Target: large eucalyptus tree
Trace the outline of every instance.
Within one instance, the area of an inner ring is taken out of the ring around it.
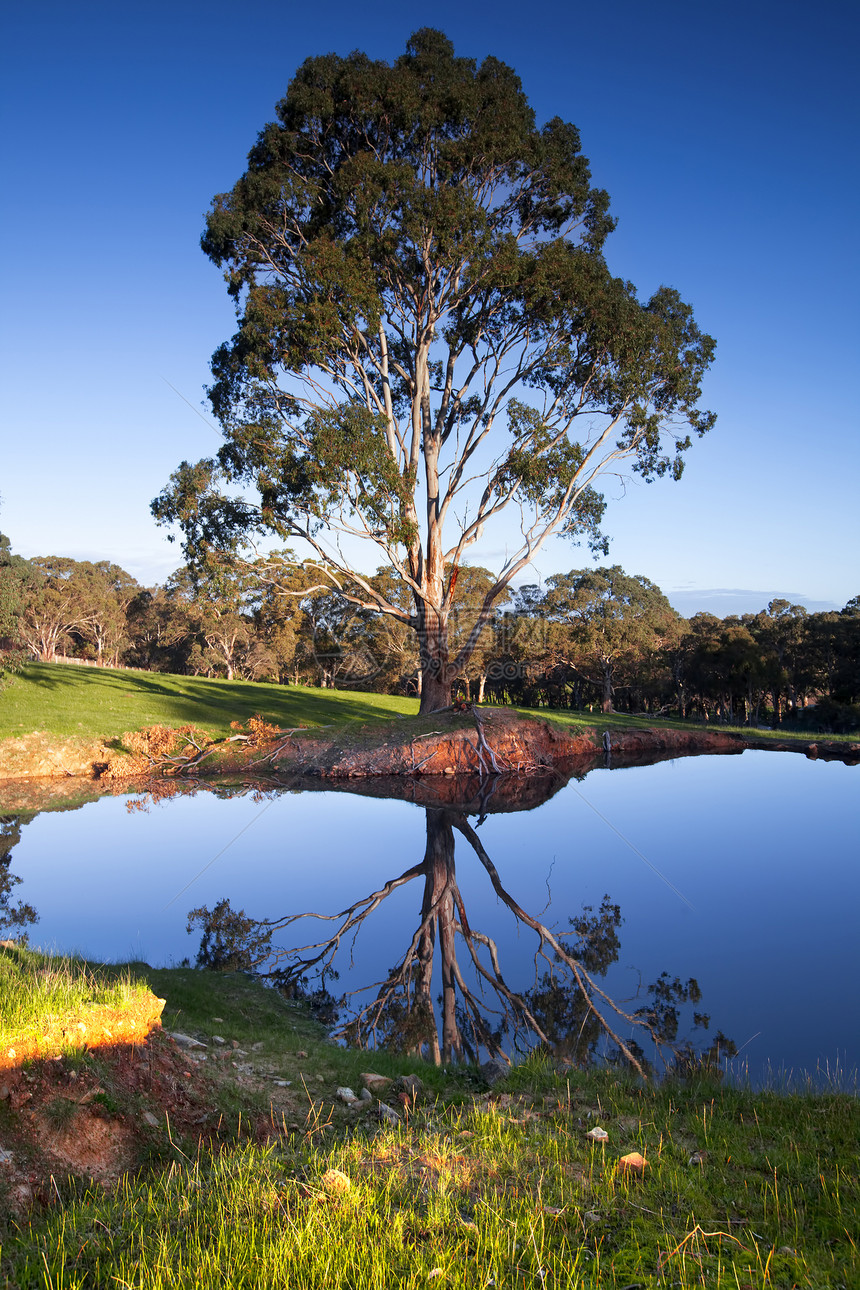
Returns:
[[[210,399],[226,440],[216,459],[181,466],[152,508],[160,522],[182,525],[189,559],[265,534],[308,543],[324,577],[355,601],[405,622],[417,632],[423,676],[422,709],[444,707],[498,597],[554,533],[599,544],[603,500],[594,485],[606,471],[679,476],[690,437],[710,429],[715,417],[697,408],[701,380],[715,348],[675,289],[663,288],[641,303],[631,283],[611,276],[601,250],[612,225],[606,193],[593,187],[576,128],[556,117],[539,129],[514,71],[490,56],[480,64],[457,56],[443,33],[423,28],[391,66],[357,53],[310,58],[302,65],[250,153],[246,174],[213,204],[201,245],[223,272],[237,309],[238,331],[214,353]],[[450,658],[447,625],[459,569],[488,524],[506,512],[517,519],[503,531],[509,551],[468,637]],[[406,609],[359,574],[352,541],[356,536],[377,546],[374,560],[392,567],[412,595]]]

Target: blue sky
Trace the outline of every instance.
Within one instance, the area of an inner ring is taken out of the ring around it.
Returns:
[[[220,440],[201,418],[210,353],[233,331],[233,316],[218,272],[198,249],[204,216],[214,194],[233,185],[255,138],[300,62],[309,55],[362,48],[375,58],[394,59],[418,25],[441,27],[464,56],[497,55],[516,69],[540,121],[557,114],[578,125],[595,181],[608,189],[619,225],[606,247],[610,266],[646,295],[663,282],[678,288],[719,344],[704,403],[719,413],[715,431],[692,447],[682,482],[607,488],[611,562],[653,579],[686,611],[719,603],[705,595],[718,587],[841,605],[860,590],[860,436],[858,432],[858,68],[860,9],[845,0],[695,4],[617,0],[613,5],[437,3],[429,15],[395,3],[300,5],[267,1],[26,3],[6,10],[2,29],[3,239],[1,527],[19,553],[114,559],[145,583],[162,580],[180,559],[149,516],[149,504],[181,460],[212,454]],[[555,541],[537,560],[541,576],[587,564],[587,554]],[[490,565],[500,551],[489,544],[477,556]]]

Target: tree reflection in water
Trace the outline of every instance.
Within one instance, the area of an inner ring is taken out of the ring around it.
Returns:
[[[12,890],[22,881],[10,871],[12,849],[20,842],[22,828],[25,821],[18,815],[0,816],[0,935],[5,934],[14,929],[19,940],[27,940],[26,928],[38,922],[38,914],[32,905],[19,901],[13,903]]]
[[[705,1054],[696,1054],[690,1042],[677,1046],[681,1009],[700,1000],[698,984],[664,974],[642,993],[646,1001],[627,1009],[597,983],[619,956],[620,908],[605,897],[598,911],[586,905],[561,933],[525,911],[507,889],[464,810],[445,807],[426,809],[426,848],[423,860],[335,914],[304,912],[257,922],[222,901],[211,911],[203,907],[189,913],[189,931],[198,924],[204,933],[197,959],[198,966],[251,968],[289,994],[329,1003],[335,1035],[352,1046],[412,1051],[436,1063],[480,1059],[483,1052],[507,1062],[511,1053],[523,1053],[539,1045],[571,1063],[584,1064],[598,1056],[627,1062],[643,1075],[649,1067],[642,1044],[649,1040],[659,1053],[668,1047],[683,1064],[705,1060],[715,1065],[734,1048],[720,1032]],[[384,979],[334,1000],[326,984],[337,977],[337,953],[352,945],[363,926],[396,890],[423,878],[420,915],[403,954]],[[455,834],[463,836],[489,878],[497,898],[534,937],[534,977],[527,990],[513,987],[503,973],[499,943],[470,922],[455,871]],[[278,948],[273,938],[308,922],[333,924],[331,931],[307,943]],[[707,1029],[709,1017],[694,1011],[692,1028]]]

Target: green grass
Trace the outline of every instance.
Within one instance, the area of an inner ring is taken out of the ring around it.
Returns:
[[[0,1271],[14,1287],[202,1287],[380,1290],[445,1285],[460,1287],[716,1287],[850,1287],[860,1275],[856,1150],[860,1105],[845,1095],[784,1096],[709,1088],[643,1089],[608,1072],[566,1081],[527,1073],[528,1098],[486,1099],[455,1107],[432,1102],[398,1130],[329,1135],[322,1130],[325,1116],[267,1146],[245,1143],[175,1159],[169,1170],[125,1181],[115,1196],[78,1186],[63,1210],[10,1231],[0,1254]],[[648,1160],[643,1176],[622,1172],[617,1161],[633,1150]],[[584,1136],[591,1124],[604,1125],[610,1137],[604,1146]],[[336,1194],[329,1169],[346,1175],[349,1189]]]
[[[115,1192],[57,1176],[48,1206],[16,1220],[0,1216],[0,1284],[20,1290],[113,1286],[256,1290],[260,1287],[378,1290],[445,1285],[480,1290],[490,1287],[677,1287],[846,1288],[858,1284],[860,1100],[842,1091],[761,1092],[704,1082],[647,1086],[614,1069],[557,1073],[546,1059],[532,1056],[489,1094],[472,1070],[427,1068],[403,1056],[347,1052],[330,1044],[305,1012],[247,976],[128,965],[103,969],[106,978],[133,976],[167,998],[164,1025],[209,1038],[214,1028],[250,1049],[255,1063],[301,1063],[308,1076],[305,1109],[296,1128],[273,1121],[271,1142],[242,1140],[242,1124],[260,1109],[260,1093],[212,1089],[213,1109],[233,1118],[233,1130],[206,1148],[157,1129],[150,1167],[126,1176]],[[364,1070],[419,1072],[430,1094],[397,1129],[380,1128],[371,1110],[358,1116],[337,1106],[334,1089]],[[109,1065],[90,1055],[108,1114],[121,1110]],[[75,1112],[60,1096],[45,1109],[50,1123],[66,1127]],[[644,1174],[624,1173],[618,1161],[632,1151],[646,1157]],[[608,1141],[598,1145],[585,1136],[594,1125],[607,1129]],[[83,982],[94,981],[88,965],[76,965]],[[348,1185],[325,1175],[332,1169],[347,1177]]]
[[[366,721],[418,712],[418,699],[377,694],[175,676],[161,673],[90,668],[67,665],[30,663],[0,697],[0,739],[39,730],[56,737],[112,738],[153,725],[181,726],[192,723],[216,738],[229,734],[231,721],[243,722],[258,713],[279,727],[312,726]]]
[[[703,731],[711,733],[734,733],[749,739],[766,740],[782,743],[795,741],[804,745],[815,742],[836,742],[850,744],[860,742],[857,734],[823,734],[812,731],[801,732],[785,728],[772,730],[739,725],[726,725],[716,722],[707,723],[677,718],[660,718],[648,715],[617,713],[608,714],[545,708],[533,709],[519,707],[515,710],[526,716],[544,719],[550,722],[568,727],[580,727],[584,730],[658,729],[663,728],[688,731]]]
[[[0,1046],[18,1037],[42,1030],[47,1024],[77,1013],[86,1007],[100,1005],[117,1008],[146,993],[148,987],[129,970],[108,969],[71,958],[50,956],[15,943],[0,946]]]
[[[178,726],[192,724],[216,738],[230,734],[231,721],[243,722],[258,713],[281,728],[356,725],[418,714],[418,700],[401,696],[177,676],[161,673],[88,668],[68,665],[32,663],[0,695],[0,739],[41,731],[54,738],[114,739],[124,733],[155,725]],[[776,740],[858,742],[855,735],[822,736],[716,725],[700,727],[693,723],[643,716],[519,708],[522,714],[585,730],[667,728],[689,730],[698,728],[732,732],[751,737]]]

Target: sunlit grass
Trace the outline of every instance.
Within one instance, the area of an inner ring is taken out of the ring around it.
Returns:
[[[178,726],[192,724],[217,738],[229,734],[231,721],[243,722],[257,713],[282,728],[370,721],[418,712],[418,699],[369,693],[179,676],[160,673],[76,667],[71,665],[34,663],[27,666],[0,698],[0,739],[39,730],[56,737],[114,738],[126,732],[156,725]]]
[[[0,947],[0,1045],[34,1032],[40,1032],[45,1026],[94,1006],[121,1008],[131,1000],[148,993],[148,985],[128,971],[118,972],[68,957],[51,956],[16,944],[8,943]]]
[[[0,698],[0,739],[39,731],[56,738],[113,739],[124,733],[157,725],[173,726],[194,725],[215,738],[231,734],[231,724],[258,714],[281,728],[356,725],[418,714],[418,698],[353,691],[177,676],[161,673],[90,668],[67,665],[35,663],[29,664]],[[669,728],[687,730],[699,728],[781,741],[792,739],[807,742],[826,736],[754,729],[740,726],[704,725],[672,719],[614,713],[517,708],[525,715],[584,730]],[[827,741],[857,742],[853,735],[826,735]]]
[[[0,1283],[19,1290],[119,1286],[213,1290],[217,1287],[375,1290],[446,1285],[481,1290],[487,1287],[715,1287],[719,1290],[854,1286],[860,1278],[858,1247],[860,1100],[848,1093],[812,1087],[791,1093],[722,1085],[711,1076],[649,1086],[615,1067],[559,1073],[547,1057],[534,1054],[489,1093],[469,1068],[431,1069],[404,1055],[351,1052],[333,1046],[302,1011],[244,975],[133,966],[102,969],[107,990],[115,977],[138,978],[166,995],[165,1023],[209,1036],[213,1023],[254,1050],[256,1062],[278,1057],[316,1075],[304,1083],[302,1111],[291,1110],[289,1125],[230,1080],[209,1086],[210,1109],[225,1122],[220,1143],[204,1145],[161,1128],[149,1169],[125,1176],[114,1192],[57,1175],[45,1209],[35,1206],[26,1217],[0,1217]],[[379,1126],[373,1104],[354,1114],[339,1106],[333,1090],[365,1069],[418,1071],[429,1094],[394,1128]],[[102,984],[91,964],[59,964],[35,953],[2,953],[29,966],[24,986],[44,1000],[42,969],[75,979],[90,999]],[[122,1103],[108,1063],[93,1057],[105,1104]],[[249,1119],[269,1131],[269,1142],[246,1140]],[[644,1171],[629,1171],[621,1162],[633,1152],[645,1159]],[[51,1103],[45,1114],[59,1121],[70,1108]],[[603,1144],[586,1136],[598,1125],[609,1135]],[[0,1101],[0,1138],[10,1113]]]
[[[848,1287],[860,1274],[855,1232],[859,1195],[855,1155],[860,1112],[856,1099],[831,1095],[787,1098],[711,1087],[645,1089],[605,1071],[600,1078],[556,1080],[531,1098],[485,1098],[467,1106],[430,1105],[398,1130],[360,1130],[334,1139],[309,1127],[264,1146],[253,1143],[180,1156],[161,1175],[125,1181],[116,1195],[81,1191],[63,1211],[8,1233],[0,1269],[20,1290],[48,1286],[244,1287],[363,1288],[449,1286],[622,1287]],[[647,1161],[643,1174],[624,1171],[619,1159],[636,1150]],[[604,1146],[588,1141],[586,1130],[604,1124],[610,1136]]]
[[[792,741],[805,744],[822,741],[831,742],[858,743],[858,734],[823,734],[812,731],[801,732],[785,728],[769,729],[739,725],[727,725],[717,722],[704,722],[625,713],[604,714],[597,710],[587,711],[542,708],[532,709],[519,706],[516,710],[524,715],[539,718],[568,727],[580,727],[584,730],[658,729],[664,728],[688,731],[699,731],[736,734],[744,737],[784,743]]]

